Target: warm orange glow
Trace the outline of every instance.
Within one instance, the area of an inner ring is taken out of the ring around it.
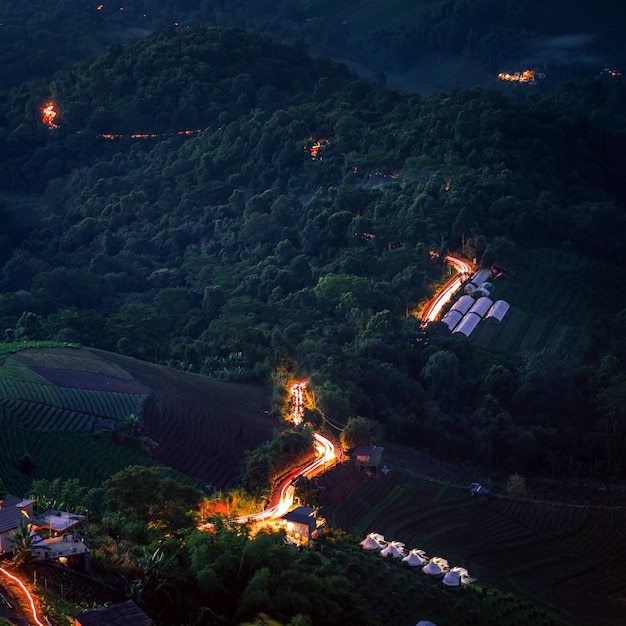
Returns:
[[[303,390],[308,385],[308,381],[304,380],[293,384],[290,389],[291,397],[291,419],[295,425],[301,424],[303,420],[304,410],[304,397]]]
[[[445,187],[445,191],[449,191],[451,185],[451,181],[449,179],[446,183]]]
[[[14,581],[21,589],[28,600],[33,615],[33,619],[34,623],[38,626],[45,626],[45,624],[39,619],[34,599],[32,595],[24,583],[18,578],[9,572],[5,568],[0,567],[0,572],[6,576]]]
[[[295,490],[294,482],[300,476],[311,478],[322,473],[334,465],[336,459],[335,446],[330,440],[318,433],[313,433],[316,458],[305,466],[292,471],[285,477],[278,490],[278,503],[258,513],[237,517],[236,521],[240,523],[258,522],[281,518],[285,514],[293,507]],[[290,388],[293,422],[301,423],[304,410],[303,397],[303,391],[309,382],[305,380],[293,384]],[[299,415],[299,421],[296,420]]]
[[[98,137],[109,140],[120,140],[128,137],[132,139],[149,139],[179,135],[191,136],[202,132],[202,129],[187,129],[183,130],[170,133],[164,133],[160,134],[156,133],[134,133],[129,135],[108,133],[99,134]]]
[[[466,277],[472,270],[470,263],[462,259],[449,255],[444,258],[459,272],[454,277],[450,279],[438,293],[426,306],[422,314],[422,319],[427,322],[436,321],[445,305],[451,300],[454,294],[461,286]]]
[[[102,10],[104,5],[102,4],[101,4],[97,6],[97,10],[100,11]]]
[[[511,82],[517,82],[530,84],[535,83],[536,78],[544,77],[544,75],[536,75],[534,70],[528,70],[528,69],[521,72],[517,72],[513,74],[505,73],[499,73],[498,76],[499,79]]]
[[[54,119],[56,118],[57,114],[55,110],[54,104],[52,102],[48,102],[42,109],[42,120],[44,124],[51,128],[58,128],[58,125],[54,123]]]

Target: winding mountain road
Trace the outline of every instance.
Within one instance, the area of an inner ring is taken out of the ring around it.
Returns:
[[[422,320],[428,322],[436,321],[445,305],[451,300],[454,294],[460,288],[467,277],[473,270],[471,263],[464,259],[450,255],[446,255],[445,260],[457,270],[457,274],[450,278],[440,291],[434,296],[426,306],[422,314]]]

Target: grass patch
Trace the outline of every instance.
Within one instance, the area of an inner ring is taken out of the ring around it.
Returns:
[[[51,341],[22,341],[24,342],[0,343],[0,359],[30,348],[59,348],[80,349],[82,345],[74,343]]]

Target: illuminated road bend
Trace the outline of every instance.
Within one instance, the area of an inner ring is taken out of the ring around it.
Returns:
[[[277,519],[281,517],[289,511],[293,505],[295,489],[293,483],[295,478],[302,476],[309,478],[324,472],[328,467],[334,463],[336,457],[334,444],[328,439],[318,433],[314,433],[315,447],[317,455],[316,459],[294,474],[290,475],[283,483],[280,488],[280,495],[278,504],[261,512],[237,518],[238,522],[243,523],[254,521],[260,521],[270,519]]]
[[[33,597],[24,583],[20,579],[9,572],[5,568],[0,567],[0,572],[6,576],[14,581],[19,586],[27,600],[30,606],[33,617],[33,623],[39,626],[46,626],[39,618],[36,607],[35,602]]]
[[[472,267],[470,263],[464,260],[450,255],[446,255],[445,260],[456,269],[458,273],[446,283],[442,289],[430,302],[423,311],[422,318],[425,321],[436,321],[445,305],[449,302],[453,295],[462,285],[467,275],[472,271]]]

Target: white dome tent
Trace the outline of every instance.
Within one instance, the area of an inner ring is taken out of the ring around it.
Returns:
[[[404,544],[396,541],[392,541],[385,548],[381,550],[380,555],[384,557],[390,556],[394,558],[402,558],[405,554]]]
[[[447,572],[450,568],[447,560],[441,557],[432,557],[432,561],[438,565],[441,568],[442,572]]]
[[[366,550],[378,550],[385,547],[386,543],[383,536],[379,534],[375,533],[370,533],[364,540],[360,542],[361,547]]]
[[[413,549],[402,559],[408,566],[413,567],[422,567],[428,563],[429,559],[425,555],[424,551],[422,550]]]
[[[441,576],[443,573],[441,567],[431,559],[429,563],[421,570],[426,574],[433,576]]]
[[[448,571],[445,575],[442,582],[446,585],[450,587],[461,587],[473,582],[474,579],[470,578],[469,575],[468,570],[462,567],[455,567]]]

